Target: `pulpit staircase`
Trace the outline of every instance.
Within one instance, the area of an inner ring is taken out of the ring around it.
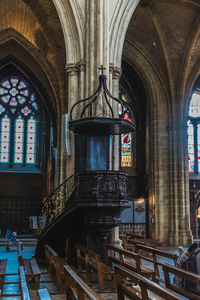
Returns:
[[[102,259],[105,260],[107,256],[106,245],[110,240],[110,233],[113,227],[118,225],[120,213],[127,205],[127,176],[125,172],[109,171],[90,171],[86,172],[81,172],[76,175],[71,176],[57,188],[49,196],[44,199],[42,206],[38,224],[38,240],[36,250],[36,257],[40,259],[44,258],[44,245],[48,243],[63,257],[65,257],[70,264],[75,264],[75,244],[79,243],[84,245],[94,251],[101,254]]]

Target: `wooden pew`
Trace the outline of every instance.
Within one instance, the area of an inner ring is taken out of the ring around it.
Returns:
[[[58,262],[57,258],[59,257],[58,253],[49,245],[47,244],[46,243],[44,247],[45,251],[45,258],[47,267],[49,271],[52,275],[55,280],[56,278],[56,272],[57,260]]]
[[[19,277],[20,285],[19,283],[21,294],[21,296],[22,300],[30,300],[30,297],[28,288],[27,284],[26,279],[25,271],[23,266],[20,266],[19,269]]]
[[[126,232],[125,235],[130,238],[131,237],[133,239],[139,239],[146,240],[146,237],[144,235],[128,232]]]
[[[3,293],[3,286],[6,273],[7,261],[7,259],[1,259],[0,262],[0,288],[1,292],[0,295],[4,294]]]
[[[153,280],[155,280],[156,271],[147,267],[143,265],[142,264],[140,256],[137,254],[112,245],[107,245],[108,253],[108,258],[111,263],[113,263],[113,262],[121,265],[133,271],[137,272],[142,275]],[[116,257],[116,253],[117,255],[119,257]]]
[[[101,262],[100,257],[100,255],[92,251],[81,245],[77,244],[76,247],[77,256],[78,268],[78,272],[82,271],[83,264],[84,265],[86,269],[88,283],[89,282],[91,281],[91,270],[93,270],[97,271],[98,281],[99,290],[102,291],[104,290],[104,277],[111,276],[112,280],[112,287],[113,291],[116,289],[115,272],[108,266]]]
[[[45,255],[46,263],[57,284],[59,293],[64,291],[64,265],[66,265],[67,264],[65,260],[61,257],[59,257],[59,256],[55,250],[47,244],[45,246]]]
[[[68,265],[65,265],[64,268],[64,274],[65,278],[66,286],[67,299],[73,299],[82,300],[86,299],[85,296],[90,300],[101,300],[101,297],[92,290]]]
[[[52,299],[47,289],[48,288],[42,288],[44,289],[39,289],[37,292],[40,298],[40,300],[51,300]]]
[[[22,256],[18,256],[18,258],[19,266],[23,266],[25,271],[26,279],[29,280],[35,281],[35,289],[37,290],[39,289],[41,273],[39,267],[35,258],[27,259],[23,259]]]
[[[159,262],[158,260],[158,256],[159,256],[170,259],[173,261],[174,265],[176,265],[177,257],[177,255],[162,250],[147,246],[139,244],[138,244],[136,245],[135,246],[135,251],[139,254],[141,258],[153,263],[154,267],[154,269],[156,272],[156,279],[160,281],[162,281],[162,279],[160,277],[159,267],[157,266],[163,266],[163,263]],[[144,252],[147,253],[148,256],[145,255],[144,256]],[[150,258],[149,256],[150,254],[151,256]]]
[[[198,300],[200,299],[200,295],[197,295],[192,292],[181,287],[176,286],[173,282],[170,281],[170,273],[176,275],[184,280],[188,280],[192,282],[196,285],[200,285],[200,275],[189,272],[167,264],[163,264],[162,269],[163,267],[165,285],[166,285],[167,288],[175,291],[189,298],[189,299]]]
[[[127,296],[131,298],[132,299],[144,300],[155,299],[159,299],[160,296],[162,299],[173,300],[178,300],[183,299],[182,297],[174,292],[160,286],[154,282],[144,277],[139,274],[129,270],[119,265],[115,265],[114,268],[117,278],[117,285],[118,299],[121,300],[126,300],[125,296]]]

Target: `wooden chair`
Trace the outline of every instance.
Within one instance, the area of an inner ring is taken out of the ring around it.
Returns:
[[[68,265],[65,265],[64,268],[64,274],[65,278],[66,286],[67,299],[74,299],[81,300],[85,300],[86,298],[90,300],[101,300],[101,297],[92,290]]]
[[[114,268],[117,278],[117,288],[118,298],[119,300],[123,300],[127,299],[126,296],[131,299],[144,300],[155,299],[159,299],[160,296],[162,298],[160,299],[178,300],[182,299],[182,297],[174,292],[160,286],[154,282],[144,277],[139,274],[129,270],[117,264]]]
[[[121,265],[133,271],[137,272],[142,275],[153,280],[155,280],[155,276],[156,274],[155,270],[154,270],[143,265],[142,264],[140,256],[137,254],[112,245],[107,245],[108,253],[108,258],[111,264],[112,263],[116,263]]]
[[[92,251],[81,245],[77,244],[76,246],[77,256],[78,268],[78,272],[81,272],[84,264],[86,270],[88,283],[89,282],[91,281],[91,270],[95,270],[97,273],[99,290],[102,291],[104,290],[104,277],[106,277],[111,276],[112,280],[112,287],[113,291],[116,290],[115,277],[115,272],[108,266],[101,262],[100,257],[100,255]]]
[[[200,275],[189,272],[167,264],[163,264],[162,269],[163,267],[164,276],[164,280],[165,284],[168,289],[174,290],[190,299],[195,300],[200,299],[200,295],[197,295],[195,294],[191,291],[187,290],[183,287],[179,287],[174,284],[174,283],[170,281],[170,273],[176,275],[182,279],[184,280],[188,280],[192,282],[196,285],[200,285]]]

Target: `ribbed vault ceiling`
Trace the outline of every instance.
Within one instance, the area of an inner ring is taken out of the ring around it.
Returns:
[[[146,1],[141,1],[135,11],[132,18],[127,32],[124,50],[124,55],[127,59],[130,53],[126,53],[126,44],[130,44],[143,54],[146,60],[150,61],[162,80],[170,90],[172,95],[175,93],[174,89],[181,80],[183,87],[200,64],[200,1],[194,0],[172,0],[168,1],[164,0],[148,0]]]
[[[55,8],[51,0],[0,0],[0,31],[9,28],[13,28],[25,38],[40,51],[42,55],[46,57],[52,65],[56,66],[58,64],[64,64],[65,58],[64,41],[61,27],[59,19]]]

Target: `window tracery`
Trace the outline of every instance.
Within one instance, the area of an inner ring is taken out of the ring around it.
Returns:
[[[8,76],[8,77],[0,81],[0,167],[6,164],[13,168],[20,166],[36,165],[36,145],[37,127],[36,118],[38,111],[37,97],[31,86],[22,78],[18,76]]]

